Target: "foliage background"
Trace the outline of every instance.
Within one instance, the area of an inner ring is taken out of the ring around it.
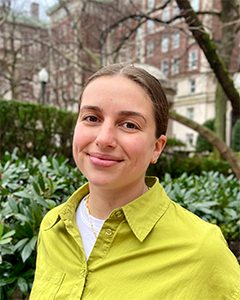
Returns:
[[[58,109],[54,107],[50,107],[21,102],[12,100],[8,101],[0,99],[0,138],[1,142],[0,153],[0,160],[6,151],[12,152],[16,146],[17,147],[19,157],[24,158],[27,153],[39,158],[44,154],[48,156],[55,154],[59,156],[71,157],[72,149],[72,141],[74,129],[77,118],[77,114]]]
[[[72,193],[87,180],[77,168],[69,165],[67,159],[43,156],[39,159],[27,155],[24,160],[19,158],[15,149],[12,154],[6,153],[0,164],[0,232],[0,273],[0,299],[11,299],[12,295],[19,289],[25,297],[31,291],[35,267],[37,238],[41,221],[47,212],[61,203],[65,202]],[[167,172],[161,182],[170,198],[207,221],[219,225],[228,243],[238,242],[239,238],[240,223],[239,219],[240,213],[240,182],[232,175],[226,177],[218,172],[203,172],[199,175],[183,173],[179,178],[173,179]],[[236,257],[240,257],[240,252],[235,252]]]

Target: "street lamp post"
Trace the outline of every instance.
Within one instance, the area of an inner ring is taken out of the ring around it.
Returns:
[[[42,68],[38,74],[39,80],[41,84],[42,92],[42,105],[45,105],[45,91],[46,83],[48,82],[49,78],[48,72],[47,72],[45,68]]]

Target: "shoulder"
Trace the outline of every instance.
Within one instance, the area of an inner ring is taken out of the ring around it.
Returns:
[[[41,227],[45,228],[51,226],[57,219],[59,215],[59,213],[66,205],[66,203],[62,203],[64,204],[61,204],[47,212],[42,221],[41,226]]]
[[[183,237],[178,239],[191,246],[190,247],[195,260],[195,264],[199,265],[199,270],[209,278],[209,285],[216,285],[221,282],[224,283],[222,287],[231,290],[230,286],[232,286],[232,290],[238,290],[240,293],[240,269],[236,258],[230,250],[226,241],[219,227],[203,220],[196,215],[172,201],[171,202],[169,209],[170,214],[173,219],[172,222],[174,228],[178,227],[178,232]]]
[[[67,218],[73,218],[75,215],[75,213],[80,201],[89,191],[88,183],[87,183],[83,185],[73,193],[67,201],[54,208],[48,212],[47,213],[44,217],[42,221],[41,225],[44,229],[52,226],[59,221],[59,219],[63,217],[64,215],[69,217]]]

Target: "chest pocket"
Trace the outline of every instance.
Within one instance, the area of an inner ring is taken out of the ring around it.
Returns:
[[[30,300],[44,300],[42,299],[52,300],[56,299],[57,295],[58,292],[63,282],[66,275],[64,272],[59,272],[54,271],[50,274],[49,270],[38,268],[36,271],[32,291],[31,289]]]

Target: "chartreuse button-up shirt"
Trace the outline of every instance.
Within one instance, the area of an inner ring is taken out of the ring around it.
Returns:
[[[155,178],[147,178],[146,182],[151,188],[148,192],[121,208],[115,209],[104,223],[88,261],[86,260],[80,234],[75,222],[75,213],[80,201],[89,191],[88,184],[84,185],[73,194],[67,202],[51,210],[42,221],[38,243],[37,267],[30,300],[49,300],[53,299],[70,300],[161,300],[240,300],[240,273],[239,266],[235,257],[230,251],[218,227],[207,223],[169,199],[163,188]]]

